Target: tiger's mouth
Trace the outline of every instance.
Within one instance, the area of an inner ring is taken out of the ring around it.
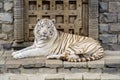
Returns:
[[[48,39],[48,36],[41,36],[40,38],[41,40],[45,40]]]

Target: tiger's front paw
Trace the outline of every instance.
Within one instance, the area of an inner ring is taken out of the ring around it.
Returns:
[[[20,54],[17,54],[13,55],[13,58],[16,59],[20,59],[26,57],[24,55],[19,53]]]
[[[17,52],[13,52],[12,55],[13,56],[20,53],[18,52],[20,51],[15,51]]]

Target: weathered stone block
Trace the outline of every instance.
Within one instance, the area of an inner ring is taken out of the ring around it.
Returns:
[[[45,66],[45,58],[43,57],[44,58],[40,57],[42,58],[36,58],[32,57],[34,58],[28,58],[20,60],[22,61],[22,64],[25,69],[26,68],[30,68],[41,67]]]
[[[8,68],[19,68],[21,64],[21,61],[19,60],[7,60],[5,65],[7,69]]]
[[[98,29],[91,29],[90,27],[89,32],[89,37],[91,37],[95,39],[98,39],[98,32],[99,34]],[[97,27],[99,26],[94,26]]]
[[[116,68],[103,68],[103,71],[101,72],[106,73],[113,74],[118,73],[118,69]]]
[[[0,9],[3,7],[3,3],[1,1],[0,4]]]
[[[120,76],[115,74],[102,74],[101,76],[101,80],[120,80]]]
[[[100,22],[107,23],[114,23],[118,21],[117,16],[117,14],[113,13],[104,13],[100,15]]]
[[[118,34],[118,43],[120,43],[120,34]]]
[[[73,74],[67,74],[65,75],[65,79],[63,80],[84,80],[82,78],[82,74],[80,73],[75,73]]]
[[[9,80],[9,77],[12,75],[8,74],[9,75],[5,74],[7,75],[4,74],[0,74],[0,80]]]
[[[109,12],[120,12],[120,2],[116,1],[118,2],[109,2]]]
[[[11,2],[5,2],[4,5],[4,10],[7,11],[11,10],[13,6],[13,3]]]
[[[45,79],[46,80],[64,80],[64,75],[62,74],[50,74],[46,76]]]
[[[2,32],[8,33],[12,31],[13,31],[13,25],[9,24],[2,24]]]
[[[110,24],[110,31],[120,31],[120,24],[118,23],[113,23],[115,24]]]
[[[34,74],[39,73],[39,69],[33,68],[31,69],[21,69],[20,71],[21,73],[30,74]]]
[[[45,65],[46,57],[39,57],[34,59],[35,61],[35,66],[33,67],[44,67]]]
[[[104,33],[108,32],[109,29],[109,25],[107,24],[99,24],[99,27],[100,33]]]
[[[0,56],[2,56],[4,52],[4,51],[0,49]],[[1,47],[1,46],[0,45],[0,47]]]
[[[120,44],[116,44],[118,43],[114,44],[109,44],[110,50],[113,50],[116,51],[114,50],[119,51],[120,49]]]
[[[46,67],[55,68],[59,67],[63,67],[63,62],[60,60],[46,60]]]
[[[58,68],[58,73],[71,73],[70,69],[68,68]]]
[[[102,73],[102,69],[101,68],[97,69],[92,69],[91,67],[90,72],[91,73],[100,73],[98,74]]]
[[[10,75],[9,80],[28,80],[27,77],[28,76],[23,75],[16,74],[16,75],[11,76]]]
[[[105,60],[105,65],[108,67],[113,67],[111,68],[116,67],[114,68],[120,67],[120,57],[118,56],[108,56],[104,58]]]
[[[12,57],[11,52],[12,54],[13,50],[6,50],[2,56],[3,57]],[[13,58],[12,59],[13,61]]]
[[[0,68],[3,68],[5,65],[5,58],[2,58],[1,56],[0,61]]]
[[[0,33],[0,39],[4,39],[4,40],[8,39],[8,38],[7,34],[2,33],[1,35]]]
[[[80,73],[80,70],[77,68],[72,68],[71,71],[73,73]]]
[[[103,43],[101,44],[104,49],[106,50],[110,50],[109,45],[110,44],[105,43]]]
[[[11,73],[18,74],[20,73],[20,69],[16,69],[12,68],[14,69],[10,68],[12,69],[7,69],[7,73]]]
[[[120,51],[117,51],[108,50],[104,51],[106,56],[120,56]]]
[[[102,0],[100,1],[111,2],[116,2],[120,1],[120,0]]]
[[[108,3],[106,2],[100,2],[100,12],[107,12],[108,10]]]
[[[87,62],[88,63],[88,67],[91,68],[104,68],[104,60],[102,59],[100,60],[99,60]]]
[[[100,40],[102,40],[102,43],[117,43],[117,35],[113,34],[101,34],[99,37]]]
[[[39,73],[50,73],[50,74],[58,72],[56,71],[58,70],[51,68],[39,68]]]
[[[90,0],[88,1],[89,5],[89,17],[90,19],[94,19],[97,20],[98,14],[98,2],[100,1],[96,0]]]
[[[0,13],[0,24],[1,22],[4,23],[12,23],[13,21],[13,14],[9,13]]]
[[[90,19],[89,21],[89,25],[90,29],[98,29],[98,20],[94,19]]]
[[[96,73],[95,75],[95,73],[89,74],[90,73],[85,73],[83,76],[83,79],[86,80],[101,80],[100,76],[101,75]]]
[[[7,43],[2,44],[4,49],[7,50],[11,50],[12,46],[12,43],[11,42],[7,42]],[[9,36],[8,35],[8,37],[9,37]]]
[[[120,13],[118,13],[118,22],[120,22]]]
[[[0,73],[2,73],[6,72],[5,64],[6,62],[6,58],[3,58],[1,55],[0,60]]]
[[[82,73],[89,72],[89,70],[87,69],[81,69],[75,68],[71,68],[71,72],[74,73]]]
[[[64,67],[67,67],[65,68],[70,67],[74,67],[79,68],[83,67],[86,68],[87,67],[87,63],[85,62],[64,62]]]
[[[1,40],[0,41],[0,49],[1,51],[5,51],[6,49],[10,48],[10,45],[11,43],[12,45],[11,41]],[[10,49],[10,50],[11,50],[12,49]]]
[[[2,24],[0,22],[0,34],[2,31]]]
[[[27,75],[28,79],[26,80],[46,80],[44,79],[46,75],[42,74],[36,74],[32,75],[34,74],[29,75],[31,74]]]

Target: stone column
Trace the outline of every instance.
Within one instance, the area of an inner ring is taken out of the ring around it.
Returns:
[[[88,0],[89,2],[89,36],[94,38],[97,39],[98,39],[98,4],[99,0]]]
[[[23,15],[24,17],[23,13],[24,15],[23,10],[23,0],[14,0],[14,36],[15,42],[23,42],[24,40],[24,28],[23,30],[24,26],[24,22]]]

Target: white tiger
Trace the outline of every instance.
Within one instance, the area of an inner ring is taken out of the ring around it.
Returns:
[[[40,19],[42,20],[38,21],[34,29],[34,33],[35,37],[33,45],[24,49],[12,53],[12,56],[16,59],[28,57],[37,56],[46,56],[48,60],[49,59],[53,59],[53,58],[65,60],[72,62],[80,62],[96,60],[102,58],[104,54],[104,50],[100,44],[95,40],[89,37],[81,36],[73,34],[66,33],[62,32],[56,30],[54,23],[54,20],[44,19]]]

